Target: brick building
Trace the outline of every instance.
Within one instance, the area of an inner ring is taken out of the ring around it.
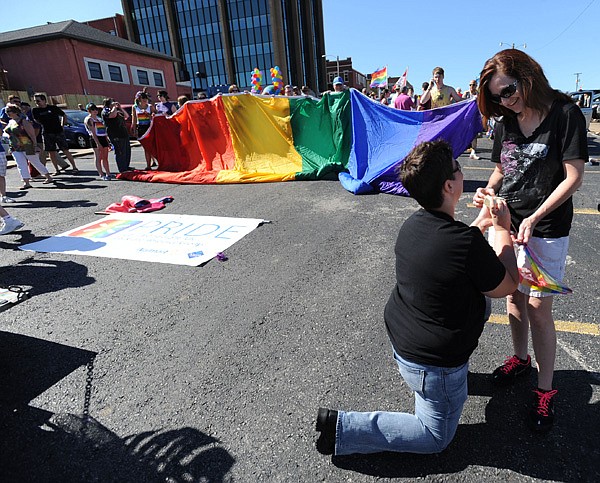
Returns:
[[[175,80],[174,67],[178,59],[75,21],[71,20],[14,31],[0,33],[0,70],[6,70],[7,90],[24,91],[31,95],[36,91],[46,92],[50,96],[77,94],[112,97],[130,103],[136,92],[147,86],[154,98],[158,89],[166,89],[174,99],[178,94],[178,87]]]
[[[87,21],[83,23],[89,26],[110,34],[127,40],[131,40],[128,38],[127,31],[125,22],[124,15],[116,13],[114,17],[110,17],[94,20]]]
[[[360,90],[368,85],[366,76],[352,67],[352,57],[345,58],[347,59],[326,60],[326,71],[328,88],[332,90],[332,83],[334,78],[339,75],[343,80],[346,86]],[[330,59],[333,57],[331,56],[326,56]],[[338,73],[338,63],[339,65],[339,74]]]

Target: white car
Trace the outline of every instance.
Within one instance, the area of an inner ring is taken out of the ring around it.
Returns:
[[[594,90],[581,90],[567,94],[572,97],[580,108],[586,120],[586,129],[588,129],[593,116],[592,100],[596,94],[598,94],[600,91]]]

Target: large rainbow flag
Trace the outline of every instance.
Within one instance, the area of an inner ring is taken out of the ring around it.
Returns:
[[[371,76],[371,81],[370,88],[383,87],[387,87],[388,81],[387,66],[382,68],[375,71]]]
[[[456,157],[467,147],[481,127],[480,115],[474,102],[465,102],[430,111],[414,112],[394,110],[380,105],[353,89],[345,92],[324,94],[323,98],[270,96],[243,94],[222,95],[209,100],[188,102],[171,117],[155,116],[151,128],[140,141],[159,161],[159,171],[131,171],[120,174],[118,178],[138,181],[197,184],[263,182],[339,178],[345,188],[356,194],[379,190],[399,194],[406,194],[394,174],[394,169],[416,143],[441,138],[451,142]]]

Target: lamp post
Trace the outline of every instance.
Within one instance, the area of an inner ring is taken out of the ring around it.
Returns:
[[[582,73],[581,74],[580,72],[572,74],[576,76],[576,83],[575,90],[577,93],[579,86],[579,77]]]
[[[500,42],[499,46],[501,47],[504,45],[509,46],[513,49],[522,47],[523,49],[527,48],[526,42],[525,44],[519,45],[515,47],[515,43],[514,42],[510,44],[509,43],[501,42]]]
[[[336,58],[337,72],[337,77],[341,76],[340,75],[339,58],[340,57],[336,55],[336,56],[324,54],[322,56],[326,61],[327,57],[334,57]]]

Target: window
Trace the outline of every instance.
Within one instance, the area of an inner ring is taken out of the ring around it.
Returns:
[[[108,67],[109,72],[111,80],[117,82],[123,82],[123,78],[121,68],[118,66],[109,64]]]
[[[116,62],[111,62],[104,60],[84,57],[84,63],[89,80],[101,81],[111,83],[130,84],[130,82],[127,65]]]
[[[140,84],[145,85],[149,85],[149,83],[148,72],[143,70],[138,69],[137,72],[138,79]]]
[[[88,62],[87,64],[89,72],[90,78],[95,79],[103,79],[102,71],[101,66],[99,63],[95,62]]]
[[[164,84],[162,74],[158,72],[154,72],[153,74],[155,87],[156,86],[159,87],[164,87]]]

